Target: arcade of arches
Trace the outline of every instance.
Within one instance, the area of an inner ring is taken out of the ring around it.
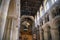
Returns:
[[[0,0],[0,40],[60,40],[60,0]]]

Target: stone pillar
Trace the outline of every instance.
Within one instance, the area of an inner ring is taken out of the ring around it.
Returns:
[[[19,40],[19,36],[20,32],[19,33],[20,29],[20,0],[15,0],[16,4],[16,12],[17,16],[16,14],[17,19],[13,20],[15,21],[14,24],[15,29],[14,27],[15,31],[13,30],[14,31],[13,36],[14,38],[11,40]],[[15,25],[15,23],[16,23],[16,24]]]
[[[14,27],[13,23],[14,25],[14,19],[12,19],[11,31],[10,34],[10,40],[14,40],[12,39],[13,37],[13,33]]]
[[[1,30],[0,34],[1,32],[0,39],[1,40],[2,40],[3,35],[5,26],[6,19],[9,6],[10,0],[4,0],[2,1],[1,10],[2,8],[1,13],[1,20],[0,18],[1,22],[0,23],[1,23],[0,26]]]
[[[44,40],[44,32],[42,28],[40,26],[40,40]]]
[[[15,4],[16,2],[15,6],[16,4],[15,11],[17,15],[14,15],[12,22],[12,26],[11,33],[10,40],[19,40],[19,36],[20,24],[20,0],[15,0]]]
[[[33,20],[32,27],[32,40],[34,40],[34,36],[35,28],[35,22]]]
[[[44,40],[51,40],[51,36],[49,26],[46,26],[44,29]],[[47,29],[47,27],[48,27],[48,28]]]
[[[10,36],[12,25],[12,18],[7,18],[6,25],[4,32],[3,39],[1,40],[10,40]]]
[[[46,22],[46,17],[43,17],[43,24],[47,23]]]
[[[48,31],[46,30],[44,30],[44,40],[48,40]]]
[[[37,33],[37,40],[40,40],[40,37],[39,34],[40,36],[39,31],[39,25],[37,25],[37,31],[36,29]]]
[[[58,28],[51,28],[52,40],[60,40],[59,37],[59,35]]]
[[[49,19],[52,20],[53,18],[53,16],[50,10],[49,13]]]
[[[11,32],[10,36],[10,40],[18,40],[18,24],[17,19],[14,19],[13,17],[12,21]]]
[[[7,31],[5,35],[5,39],[4,40],[10,40],[11,25],[12,26],[12,18],[8,18],[7,20],[8,20],[8,23],[6,24],[7,25],[7,30],[6,31]],[[8,25],[7,24],[8,24]]]

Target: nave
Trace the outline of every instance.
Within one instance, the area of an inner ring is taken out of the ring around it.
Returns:
[[[0,0],[0,40],[60,40],[60,0]]]

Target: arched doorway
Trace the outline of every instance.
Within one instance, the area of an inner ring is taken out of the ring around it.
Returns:
[[[20,31],[21,37],[20,35],[21,40],[32,40],[33,38],[32,30],[34,21],[29,17],[23,17],[21,20],[21,22],[20,26],[21,24]]]
[[[58,37],[57,35],[58,39],[59,40],[60,40],[60,19],[58,20],[57,18],[57,21],[55,23],[56,29],[57,27],[57,32],[58,34],[57,33]]]
[[[60,16],[57,16],[53,19],[52,24],[53,24],[51,28],[52,28],[52,36],[53,40],[60,40]]]
[[[43,27],[44,33],[44,40],[52,40],[51,32],[51,28],[49,24],[50,23],[46,23]]]

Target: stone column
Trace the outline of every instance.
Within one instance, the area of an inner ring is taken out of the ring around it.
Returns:
[[[35,26],[35,22],[33,20],[32,27],[32,40],[34,40],[34,36]]]
[[[18,40],[18,24],[17,19],[14,19],[13,17],[12,21],[11,32],[10,36],[10,40]]]
[[[48,40],[48,31],[46,30],[44,30],[44,40]]]
[[[7,19],[8,21],[7,25],[8,23],[7,27],[7,31],[5,35],[5,39],[3,40],[10,40],[10,36],[12,24],[12,18],[9,18]]]
[[[7,18],[6,26],[4,32],[3,39],[1,40],[10,40],[10,36],[12,24],[12,18]]]
[[[13,32],[13,36],[12,40],[19,40],[19,36],[20,32],[19,33],[20,27],[20,0],[15,0],[16,4],[16,14],[17,14],[14,18],[16,17],[17,19],[12,20],[15,22],[13,22],[14,28],[13,27],[14,31],[13,29],[14,34]]]
[[[15,0],[15,4],[16,2],[15,6],[16,4],[15,11],[16,15],[12,16],[13,17],[12,22],[11,35],[10,33],[11,37],[10,35],[10,40],[19,40],[19,36],[20,24],[20,0]]]
[[[49,19],[52,20],[53,18],[52,12],[50,10],[49,12]]]
[[[0,33],[1,33],[0,38],[0,40],[2,40],[3,35],[5,26],[7,14],[9,6],[10,0],[4,0],[2,1],[1,10],[2,8],[1,13],[1,23],[0,21],[1,25],[0,23],[1,32]]]
[[[40,40],[40,37],[39,34],[40,36],[39,31],[39,25],[37,25],[37,31],[36,29],[37,33],[37,40]]]
[[[58,28],[51,28],[52,40],[60,40],[59,37],[59,33]]]
[[[44,40],[51,40],[50,29],[46,27],[44,29]],[[48,25],[48,27],[49,27],[49,26]]]
[[[42,28],[40,26],[40,40],[44,40],[44,32]]]
[[[46,17],[43,17],[43,24],[47,23],[46,22]]]
[[[13,40],[12,37],[13,39],[13,35],[14,25],[13,26],[14,19],[12,19],[11,31],[10,34],[10,40]]]

